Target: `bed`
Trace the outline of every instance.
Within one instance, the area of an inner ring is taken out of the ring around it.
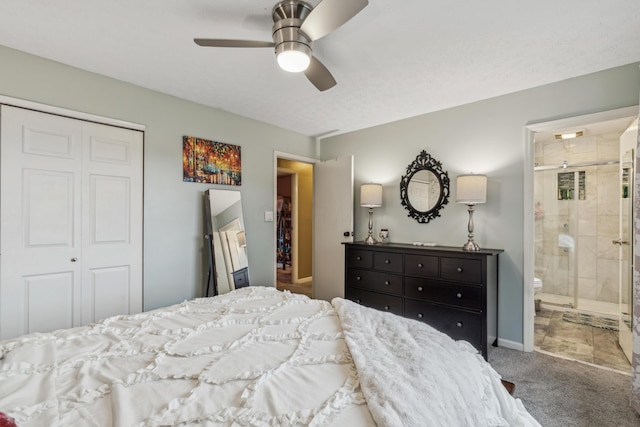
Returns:
[[[33,334],[0,342],[0,411],[14,418],[19,426],[308,426],[539,426],[520,401],[509,394],[490,365],[467,342],[457,342],[423,323],[368,308],[337,297],[331,303],[265,287],[249,287],[211,298],[201,298],[141,314],[112,317],[91,325],[51,333]]]

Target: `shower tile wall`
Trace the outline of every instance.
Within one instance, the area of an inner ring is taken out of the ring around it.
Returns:
[[[578,297],[588,299],[614,303],[618,303],[618,247],[611,242],[618,237],[618,219],[620,189],[618,164],[537,171],[534,176],[535,218],[535,273],[543,282],[543,292],[560,295],[574,296],[572,269],[577,262],[578,274]],[[582,136],[572,140],[556,140],[535,144],[536,166],[570,164],[610,160],[617,160],[619,156],[619,139],[617,135]],[[586,171],[586,199],[574,201],[558,200],[558,189],[557,182],[558,172]],[[575,253],[572,247],[577,227],[577,248]],[[577,208],[577,225],[570,215]]]

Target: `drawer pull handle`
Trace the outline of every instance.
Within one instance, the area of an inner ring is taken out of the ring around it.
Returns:
[[[417,317],[421,319],[422,317],[423,319],[423,314],[422,313],[418,313]]]
[[[423,287],[421,286],[420,286],[416,289],[420,292],[424,291],[423,290]]]
[[[419,268],[423,268],[423,264],[422,263],[418,263],[417,266]]]
[[[457,322],[456,325],[457,327],[461,328],[463,325],[463,323],[461,322]]]
[[[463,295],[461,293],[457,293],[456,296],[456,297],[460,299],[460,297],[461,299]]]
[[[361,303],[361,300],[360,299],[356,299],[355,302],[357,303]]]
[[[462,271],[463,273],[463,268],[462,267],[458,267],[457,270],[457,272],[461,273]]]
[[[387,280],[383,283],[386,285],[390,285],[391,284],[389,280]]]
[[[390,310],[390,306],[386,305],[385,308],[385,310]]]
[[[361,261],[362,259],[362,257],[361,256],[357,256],[356,259],[356,260]]]
[[[356,276],[356,280],[358,281],[362,280],[361,277],[362,276]]]
[[[386,259],[385,262],[386,264],[390,264],[392,262],[388,259]]]

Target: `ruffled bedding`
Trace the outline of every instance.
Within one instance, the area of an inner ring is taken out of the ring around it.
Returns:
[[[424,324],[362,307],[347,300],[337,299],[330,303],[264,287],[248,287],[218,297],[197,299],[163,309],[130,316],[116,316],[92,325],[44,334],[35,334],[0,342],[0,410],[14,417],[20,426],[267,426],[426,426],[538,425],[518,400],[512,398],[501,385],[498,376],[470,346],[453,341]]]

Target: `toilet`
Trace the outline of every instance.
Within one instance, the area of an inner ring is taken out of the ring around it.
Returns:
[[[540,311],[541,299],[536,297],[537,294],[541,291],[543,283],[541,279],[534,277],[533,283],[534,287],[534,296],[535,312],[536,312]]]

